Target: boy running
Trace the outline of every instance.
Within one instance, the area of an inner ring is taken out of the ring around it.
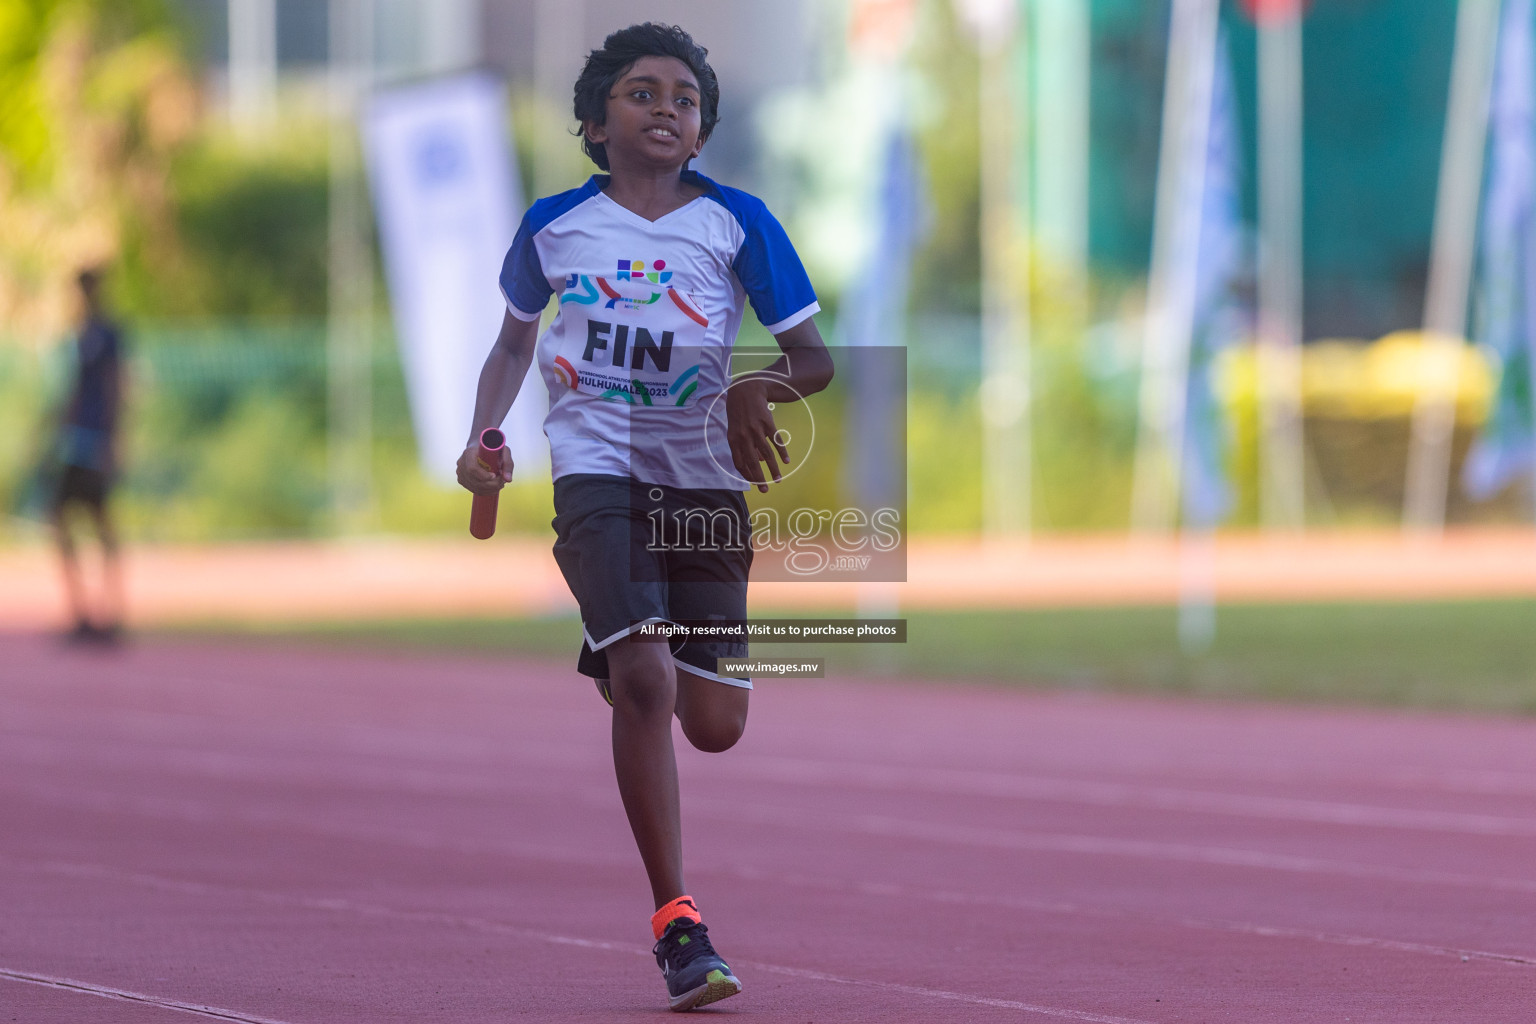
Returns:
[[[647,23],[615,32],[589,57],[574,89],[584,151],[604,171],[579,188],[535,202],[524,217],[500,275],[508,313],[480,377],[470,441],[458,464],[458,481],[475,494],[496,493],[513,475],[509,464],[497,475],[475,458],[479,432],[502,422],[533,362],[548,389],[557,561],[581,609],[584,641],[577,665],[611,704],[613,757],[620,794],[651,885],[656,910],[651,924],[672,1010],[687,1010],[737,994],[742,985],[714,950],[682,875],[678,780],[670,727],[674,713],[693,746],[714,753],[730,748],[744,732],[751,681],[718,675],[718,659],[747,654],[741,642],[644,642],[631,634],[648,622],[744,621],[752,545],[743,488],[779,480],[790,455],[776,432],[771,403],[796,401],[827,386],[834,368],[811,317],[820,309],[810,282],[783,229],[758,199],[687,170],[718,121],[719,87],[704,50],[682,29]],[[747,301],[784,353],[763,371],[730,378],[731,351]],[[559,314],[541,337],[537,325],[550,295],[559,293]]]

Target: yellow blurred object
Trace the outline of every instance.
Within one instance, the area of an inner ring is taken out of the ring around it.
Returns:
[[[1353,339],[1325,339],[1303,345],[1301,375],[1303,412],[1305,416],[1360,420],[1410,418],[1421,393],[1454,399],[1458,421],[1472,425],[1482,424],[1488,414],[1498,370],[1485,350],[1453,338],[1416,331],[1394,332],[1372,343]],[[1256,401],[1257,363],[1253,346],[1245,346],[1227,351],[1216,365],[1216,388],[1228,408],[1247,407]]]

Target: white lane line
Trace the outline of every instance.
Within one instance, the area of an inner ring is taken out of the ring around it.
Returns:
[[[1159,927],[1171,925],[1192,929],[1312,942],[1360,948],[1370,948],[1463,960],[1485,960],[1536,968],[1536,957],[1470,948],[1448,946],[1248,922],[1180,916],[1168,917],[1116,908],[1089,906],[1062,901],[1034,900],[990,894],[981,895],[880,883],[822,879],[793,875],[779,875],[740,869],[732,873],[751,880],[804,888],[821,888],[838,892],[853,890],[862,894],[903,900],[985,908],[1001,908],[1034,912],[1138,922]]]
[[[1529,893],[1536,893],[1536,880],[1387,867],[1232,848],[1120,839],[1078,834],[980,828],[870,815],[812,814],[801,808],[745,807],[736,801],[689,796],[689,809],[740,823],[920,840],[948,845],[1133,858],[1285,872]]]
[[[0,979],[48,987],[105,998],[149,1005],[161,1008],[239,1024],[291,1024],[276,1019],[206,1005],[182,1002],[177,1000],[70,979],[0,967]]]
[[[876,816],[813,815],[802,808],[781,809],[690,795],[689,809],[738,823],[923,840],[948,845],[1118,857],[1397,882],[1531,894],[1536,892],[1536,880],[1382,866],[1230,848],[1108,838],[1088,835],[987,829]],[[53,804],[119,815],[136,815],[219,826],[283,827],[299,833],[427,850],[444,850],[471,856],[515,855],[541,858],[538,845],[501,841],[478,843],[444,840],[437,834],[388,828],[342,827],[296,821],[285,813],[240,811],[198,800],[88,794],[74,787],[22,784],[0,776],[0,789]],[[594,807],[611,808],[612,793],[594,790],[571,795],[571,799]]]
[[[346,790],[346,797],[359,790],[371,793],[504,798],[512,794],[534,793],[554,798],[544,772],[557,770],[568,776],[593,766],[589,757],[584,764],[540,762],[540,772],[518,771],[515,765],[486,763],[449,767],[416,767],[399,758],[380,763],[367,763],[367,755],[335,756],[317,752],[244,754],[223,750],[184,750],[159,746],[154,749],[130,748],[126,759],[106,756],[103,743],[66,747],[46,738],[20,737],[0,732],[6,774],[13,778],[22,773],[54,778],[64,774],[101,773],[116,779],[153,774],[162,785],[165,775],[224,783],[281,787],[312,786],[317,775]]]
[[[567,763],[592,748],[573,742],[560,743],[517,733],[479,734],[394,727],[344,719],[316,723],[250,719],[248,708],[225,708],[220,715],[193,711],[120,710],[84,719],[69,709],[40,716],[25,709],[9,709],[4,729],[8,740],[29,738],[67,750],[68,756],[90,755],[111,742],[128,748],[134,766],[142,763],[146,743],[159,750],[178,744],[195,751],[242,745],[277,759],[294,755],[324,757],[344,756],[427,761],[434,767],[445,764],[496,770],[527,766],[522,754],[535,753],[540,763],[556,760]]]
[[[376,904],[336,898],[292,897],[279,893],[242,887],[180,880],[92,865],[64,865],[52,863],[37,866],[59,873],[112,879],[184,894],[238,896],[273,905],[333,913],[357,915],[418,924],[432,924],[580,948],[630,954],[650,959],[654,955],[650,947],[554,934],[542,929],[528,928],[484,918],[434,911],[409,911]],[[764,962],[736,961],[768,973],[917,996],[1025,1012],[1093,1024],[1153,1024],[1139,1019],[1095,1014],[1091,1012],[870,979],[854,978]],[[95,994],[113,994],[169,1006],[176,1009],[188,1009],[187,1004],[163,1003],[155,998],[69,982]],[[224,1019],[253,1024],[287,1024],[265,1018],[233,1016]],[[195,1007],[188,1012],[230,1013]],[[24,976],[18,980],[35,980],[44,976]]]
[[[1536,819],[1454,812],[1391,808],[1333,801],[1214,793],[1176,787],[1104,782],[958,769],[941,769],[765,756],[739,756],[724,766],[733,777],[758,782],[764,781],[843,788],[852,785],[894,791],[1062,802],[1163,811],[1201,813],[1350,826],[1435,831],[1484,836],[1536,837]]]
[[[294,816],[280,797],[264,797],[259,800],[230,805],[197,799],[86,791],[76,786],[42,783],[23,783],[0,774],[0,793],[52,807],[115,815],[135,816],[212,826],[283,828],[300,835],[382,843],[429,850],[445,850],[471,855],[499,855],[539,850],[539,844],[500,840],[488,843],[443,839],[441,831],[423,831],[362,825],[339,826],[336,814],[321,822]],[[565,790],[557,796],[565,805],[621,813],[617,792],[608,787]],[[617,856],[594,862],[604,864],[633,863]],[[548,793],[549,788],[529,785],[528,791]]]
[[[884,883],[834,879],[761,871],[756,868],[701,868],[701,873],[783,888],[815,888],[838,892],[856,891],[872,897],[987,908],[997,908],[1138,922],[1158,927],[1168,926],[1408,953],[1469,961],[1475,959],[1536,968],[1536,956],[1263,924],[1182,916],[1168,917],[1120,909],[989,894],[981,895]],[[195,896],[239,894],[267,903],[318,910],[374,913],[370,906],[342,900],[293,897],[250,888],[184,880],[101,865],[53,861],[31,861],[0,855],[0,862],[14,869],[36,870],[69,877],[129,883],[149,888]],[[415,921],[453,924],[468,920],[452,915],[379,908],[381,912]],[[545,934],[487,921],[481,929],[524,937],[538,937]],[[639,947],[571,939],[571,943],[635,953]],[[564,855],[554,854],[549,859],[564,860]]]
[[[474,735],[353,721],[339,721],[327,725],[272,721],[252,722],[204,712],[125,709],[113,713],[110,723],[113,736],[91,736],[86,746],[93,751],[109,738],[131,741],[154,738],[161,748],[174,739],[202,738],[209,724],[239,728],[243,738],[296,740],[311,744],[313,754],[376,753],[398,759],[407,750],[417,756],[484,767],[505,765],[508,755],[517,755],[517,764],[526,764],[528,754],[565,763],[571,762],[572,745],[521,737],[510,749],[504,735]],[[1426,788],[1456,793],[1536,794],[1536,774],[1507,771],[1450,768],[1432,769],[1414,765],[1379,769],[1371,776],[1352,771],[1346,781],[1357,785]],[[925,774],[945,785],[955,784],[989,794],[1018,781],[1025,796],[1034,796],[1033,787],[1100,786],[1092,781],[957,769],[929,769]],[[800,765],[811,771],[830,771],[835,780],[848,770],[871,773],[912,772],[904,766],[821,761],[783,756],[736,754],[729,764],[761,764],[765,770]],[[1281,768],[1271,764],[1255,770],[1254,766],[1230,766],[1218,774],[1225,781],[1338,784],[1338,777],[1317,772],[1315,765]],[[7,747],[26,738],[22,723],[57,750],[62,738],[55,733],[62,716],[48,708],[12,708]],[[1165,791],[1176,801],[1187,795],[1195,799],[1224,796],[1168,787]],[[187,684],[206,694],[211,680],[187,680]],[[79,719],[72,715],[65,720],[78,729]],[[162,677],[144,681],[166,682]]]
[[[1406,767],[1387,771],[1380,776],[1381,783],[1408,787],[1418,790],[1428,789],[1463,795],[1483,795],[1529,797],[1536,796],[1536,774],[1492,769],[1434,769],[1419,767]]]
[[[1109,907],[1097,907],[1057,900],[1034,900],[995,894],[978,895],[871,881],[843,880],[739,867],[710,867],[699,868],[701,874],[776,886],[846,892],[850,889],[870,897],[992,909],[996,907],[1072,917],[1097,917],[1105,920],[1134,921],[1156,927],[1174,926],[1207,932],[1224,932],[1342,946],[1363,947],[1461,960],[1485,960],[1536,968],[1536,957],[1465,947],[1417,943],[1373,936],[1209,918],[1169,917]],[[42,870],[51,874],[102,881],[120,881],[188,895],[205,895],[237,892],[261,900],[322,910],[348,906],[335,901],[273,896],[259,890],[149,875],[100,864],[24,860],[0,854],[0,863],[15,869]],[[583,863],[578,856],[529,848],[517,855],[562,863]],[[629,863],[619,858],[588,862],[606,867]]]
[[[1303,940],[1341,946],[1373,948],[1391,951],[1458,959],[1462,961],[1486,960],[1526,967],[1536,966],[1536,958],[1476,949],[1466,949],[1305,929],[1226,921],[1209,921],[1186,917],[1178,922],[1192,928],[1205,928],[1255,936]]]
[[[820,972],[756,962],[736,961],[758,970],[796,978],[863,987],[989,1007],[1018,1010],[1023,1012],[1058,1018],[1103,1024],[1152,1024],[1141,1019],[1101,1015],[1080,1011],[917,986],[849,978]]]
[[[994,907],[1075,917],[1094,917],[1120,921],[1137,921],[1159,927],[1174,926],[1210,932],[1228,932],[1342,946],[1365,947],[1463,960],[1487,960],[1536,968],[1536,957],[1455,946],[1438,946],[1364,935],[1205,918],[1169,917],[1109,907],[1097,907],[1060,900],[1036,900],[992,894],[978,895],[871,881],[844,880],[739,867],[713,867],[697,869],[703,874],[756,884],[847,892],[853,890],[872,897],[960,906]],[[363,904],[270,894],[263,890],[170,878],[98,864],[22,860],[0,854],[0,862],[14,870],[40,870],[52,875],[131,884],[187,895],[241,894],[263,901],[318,910],[334,910]],[[537,859],[580,864],[579,858],[556,852],[540,851]],[[607,866],[629,863],[623,860],[592,861]],[[423,917],[418,920],[455,921],[460,918]],[[613,947],[632,953],[634,947]],[[517,935],[525,935],[524,930],[512,930]],[[397,915],[405,910],[391,910]]]
[[[963,769],[929,768],[742,754],[717,766],[721,774],[738,780],[840,788],[855,786],[901,793],[917,792],[1133,808],[1146,811],[1208,814],[1364,828],[1380,828],[1497,837],[1536,838],[1536,818],[1377,806],[1347,802],[1211,792],[1184,788]],[[481,756],[467,759],[460,750],[453,768],[354,763],[358,750],[346,765],[336,766],[329,751],[307,751],[309,757],[327,760],[326,774],[361,788],[488,796],[543,787],[513,781],[525,775],[507,773],[508,764]],[[135,756],[134,765],[225,781],[275,783],[311,779],[312,768],[291,758],[200,749],[181,751],[161,747],[147,764]],[[7,760],[27,759],[38,765],[79,767],[90,759],[109,767],[98,742],[87,750],[65,753],[55,740],[13,734],[7,737]],[[542,769],[558,763],[564,771],[578,767],[568,747],[550,743],[537,760]],[[366,755],[385,756],[386,750],[371,746]]]
[[[1222,766],[1213,773],[1223,781],[1336,784],[1341,781],[1368,787],[1431,789],[1450,794],[1536,795],[1536,773],[1476,768],[1426,768],[1416,763],[1378,766],[1368,775],[1349,765],[1344,778],[1319,770],[1315,762],[1293,763],[1271,759],[1261,766],[1245,765]],[[443,731],[428,734],[416,729],[351,721],[305,726],[271,720],[258,723],[261,733],[318,740],[321,749],[332,750],[338,736],[386,744],[380,750],[397,755],[404,746],[423,745],[418,755],[461,762],[468,747],[476,759],[509,753],[506,737]],[[306,687],[273,687],[271,680],[204,675],[194,676],[157,671],[165,666],[121,666],[121,682],[147,688],[169,684],[173,695],[189,690],[202,697],[215,688],[255,701],[302,694]],[[250,724],[199,711],[175,712],[124,709],[112,711],[113,721],[161,722],[160,738],[202,736],[210,718],[242,728]],[[11,712],[28,714],[35,729],[56,721],[51,706],[30,704]],[[569,746],[545,745],[539,754],[563,757]],[[482,691],[487,684],[473,681],[462,685],[468,697]],[[539,710],[566,710],[562,702],[541,700]],[[519,752],[535,741],[520,737],[516,744]],[[423,664],[434,671],[438,664],[427,659]],[[1190,768],[1211,770],[1209,765],[1192,764]],[[1139,767],[1127,766],[1126,772],[1140,771]],[[338,663],[346,657],[336,653]],[[547,663],[558,667],[558,659]]]

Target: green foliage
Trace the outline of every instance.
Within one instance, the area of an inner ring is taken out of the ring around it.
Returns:
[[[50,7],[57,5],[41,0],[0,0],[0,153],[25,184],[35,184],[50,169],[49,134],[41,93],[42,85],[37,72],[37,64]]]
[[[322,123],[292,125],[279,137],[249,146],[227,136],[206,134],[174,165],[172,181],[180,248],[170,259],[141,247],[131,237],[123,268],[122,297],[128,312],[144,315],[201,319],[303,322],[323,318],[327,308],[327,212],[328,196],[327,141]]]
[[[327,453],[324,331],[314,325],[296,328],[192,329],[130,328],[123,476],[117,498],[129,540],[181,543],[325,536],[334,530]],[[403,534],[461,534],[467,527],[468,497],[460,488],[424,477],[419,466],[400,368],[387,337],[376,343],[374,366],[373,508],[363,528]],[[36,518],[42,509],[18,507],[56,437],[52,414],[64,387],[67,349],[55,348],[47,360],[24,350],[0,346],[0,513],[26,512]],[[517,482],[502,492],[500,530],[546,535],[553,514],[550,484]],[[27,527],[0,517],[0,543]]]
[[[1002,681],[1092,689],[1185,693],[1269,699],[1453,707],[1536,712],[1536,682],[1530,670],[1536,649],[1528,624],[1536,601],[1405,603],[1254,604],[1225,606],[1218,611],[1216,640],[1210,652],[1195,657],[1179,651],[1175,610],[1171,608],[1066,609],[923,614],[912,616],[903,672],[931,677],[978,676]]]
[[[19,347],[0,344],[0,513],[13,512],[36,518],[43,514],[40,471],[46,462],[52,440],[51,432],[39,429],[48,419],[49,399],[58,389],[47,382],[57,374],[34,354]]]
[[[144,440],[163,445],[170,434],[154,418],[177,419],[176,411],[152,403],[135,454],[138,475],[130,478],[122,506],[125,523],[134,536],[148,540],[197,542],[218,539],[312,535],[322,527],[327,493],[323,443],[313,421],[313,410],[292,395],[258,391],[240,399],[225,415],[170,447],[146,457]]]
[[[1135,441],[1135,404],[1116,400],[1117,396],[1094,386],[1080,347],[1045,338],[1036,348],[1034,365],[1038,396],[1035,402],[1035,524],[1038,529],[1052,531],[1115,530],[1127,526],[1131,501],[1131,475]]]
[[[88,21],[93,27],[93,34],[104,49],[116,49],[136,40],[152,39],[159,44],[172,38],[173,17],[165,0],[0,0],[0,158],[30,187],[39,187],[57,168],[56,125],[50,124],[46,92],[60,83],[48,81],[43,56],[48,45],[68,22]],[[99,84],[92,99],[99,103],[122,97],[121,78]]]
[[[559,103],[552,101],[528,89],[516,89],[509,96],[509,108],[514,133],[515,158],[524,193],[529,200],[576,186],[592,174],[600,172],[582,150],[579,136],[572,133],[576,125],[568,93]]]
[[[929,311],[974,312],[980,308],[980,258],[978,228],[980,214],[979,151],[979,96],[976,49],[957,22],[951,3],[926,6],[912,54],[912,64],[923,82],[922,93],[932,105],[919,123],[918,146],[930,188],[927,201],[930,205],[929,233],[914,258],[911,301],[913,308]]]
[[[1044,531],[1063,532],[1123,529],[1128,521],[1135,432],[1134,395],[1118,381],[1096,381],[1077,347],[1046,342],[1036,348],[1034,358],[1032,527]],[[971,377],[958,380],[959,387],[936,388],[931,379],[919,383],[909,398],[908,443],[912,530],[921,534],[976,533],[982,526],[982,449],[985,439],[980,396]]]
[[[324,316],[326,278],[327,137],[323,115],[286,116],[282,130],[256,142],[238,141],[198,116],[196,91],[184,69],[185,35],[169,0],[0,0],[0,311],[10,327],[38,339],[58,336],[68,329],[72,274],[81,264],[111,261],[117,265],[111,289],[121,309],[133,318],[304,320]]]
[[[0,0],[0,317],[18,342],[36,345],[64,334],[72,316],[74,274],[80,267],[115,260],[127,234],[137,234],[146,250],[167,248],[165,176],[174,153],[196,126],[196,94],[184,67],[165,4],[158,0]]]
[[[909,520],[915,534],[960,534],[977,532],[981,527],[982,485],[981,417],[979,400],[975,393],[953,395],[932,391],[917,391],[908,398],[908,426]]]
[[[312,535],[324,528],[326,507],[323,352],[319,331],[208,333],[144,331],[132,334],[122,511],[130,536],[156,542]]]

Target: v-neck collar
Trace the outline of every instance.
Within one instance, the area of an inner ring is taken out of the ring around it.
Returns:
[[[619,215],[647,228],[653,228],[690,209],[696,204],[706,200],[716,189],[713,182],[697,172],[686,170],[680,175],[684,182],[704,189],[704,193],[653,221],[631,210],[609,197],[604,190],[611,179],[609,175],[593,175],[589,181],[589,185],[600,200]]]

